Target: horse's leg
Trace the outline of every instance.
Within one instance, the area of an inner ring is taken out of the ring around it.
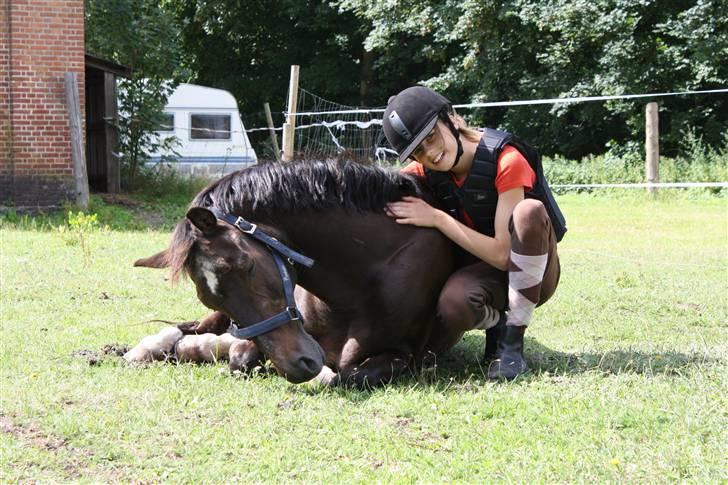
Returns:
[[[408,369],[412,361],[412,354],[404,352],[392,351],[387,351],[367,358],[360,364],[347,367],[340,369],[335,383],[347,386],[351,386],[359,388],[366,388],[373,387],[388,383],[401,375],[404,371]]]
[[[229,365],[230,371],[239,371],[244,372],[249,371],[257,366],[261,366],[264,362],[264,355],[257,347],[253,341],[245,339],[241,339],[230,347],[229,354]]]
[[[181,324],[177,326],[183,333],[185,335],[191,335],[208,333],[212,333],[216,335],[221,335],[226,332],[230,325],[230,318],[223,313],[218,311],[215,311],[200,322],[192,322]]]
[[[312,380],[326,386],[344,385],[362,388],[378,386],[394,379],[407,369],[412,361],[412,353],[404,350],[384,352],[367,356],[367,350],[359,343],[369,339],[365,336],[371,329],[362,322],[352,318],[350,310],[341,313],[335,311],[325,302],[301,287],[296,287],[295,291],[296,303],[304,317],[305,329],[321,346],[326,356],[326,363],[317,377]],[[350,334],[352,328],[362,328],[364,335]],[[386,344],[379,342],[373,348],[382,348]]]

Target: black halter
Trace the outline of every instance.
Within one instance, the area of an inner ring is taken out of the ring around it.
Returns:
[[[258,229],[256,224],[251,223],[243,218],[222,212],[215,208],[208,209],[219,219],[229,223],[237,228],[242,232],[264,243],[270,249],[281,278],[287,305],[283,311],[267,319],[244,328],[237,328],[237,323],[233,322],[228,332],[237,338],[248,339],[262,335],[293,320],[302,320],[302,316],[296,306],[294,296],[294,286],[285,263],[281,256],[287,258],[290,263],[297,262],[309,268],[315,264],[313,260],[291,249],[273,237]]]

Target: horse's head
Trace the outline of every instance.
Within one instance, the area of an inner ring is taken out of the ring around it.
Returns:
[[[188,211],[187,218],[194,228],[189,236],[194,240],[184,261],[184,268],[196,286],[198,298],[206,307],[224,312],[241,327],[245,328],[277,316],[282,324],[262,334],[251,337],[280,373],[292,382],[297,383],[313,379],[320,371],[324,362],[324,355],[320,346],[303,328],[302,321],[296,318],[295,305],[292,301],[292,288],[295,283],[295,274],[289,283],[284,283],[291,266],[281,259],[280,265],[288,265],[281,270],[270,248],[233,225],[220,220],[208,209],[196,207]],[[136,266],[167,267],[174,258],[167,252],[174,251],[175,240],[166,252],[134,262]]]

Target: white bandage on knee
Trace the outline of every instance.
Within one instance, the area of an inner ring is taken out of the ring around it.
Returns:
[[[507,325],[526,325],[530,322],[533,311],[538,302],[533,302],[524,296],[519,290],[531,288],[539,285],[542,281],[548,258],[548,254],[533,256],[522,255],[511,251],[511,263],[521,270],[509,270],[509,310],[507,314]]]

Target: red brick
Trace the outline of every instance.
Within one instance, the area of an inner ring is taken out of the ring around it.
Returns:
[[[14,202],[17,206],[56,206],[72,193],[73,184],[70,139],[65,101],[64,72],[78,72],[81,113],[84,112],[84,83],[83,0],[13,0],[9,5],[10,22],[0,24],[0,192],[7,194],[10,187]],[[12,141],[7,134],[10,126],[12,126]],[[9,25],[12,29],[11,33],[7,31]]]

